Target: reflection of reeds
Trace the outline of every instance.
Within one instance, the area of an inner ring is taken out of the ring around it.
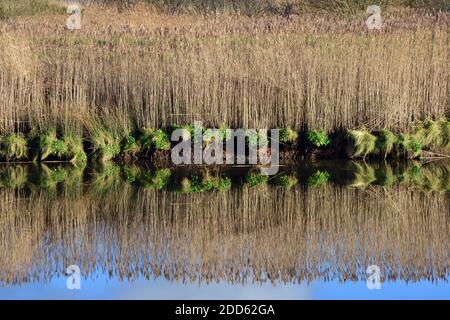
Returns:
[[[294,192],[283,189],[251,188],[233,189],[224,193],[211,193],[208,197],[195,193],[184,194],[153,190],[137,189],[131,193],[129,188],[112,188],[107,196],[98,197],[80,192],[77,198],[53,198],[44,193],[30,196],[7,189],[0,189],[0,283],[22,283],[40,279],[48,280],[57,273],[62,273],[69,264],[79,264],[84,274],[90,275],[100,268],[109,275],[132,279],[139,277],[163,276],[170,280],[188,282],[225,280],[232,282],[244,282],[252,278],[256,281],[292,282],[317,279],[347,281],[365,277],[367,265],[377,264],[381,267],[383,279],[415,281],[421,279],[448,279],[449,257],[448,237],[450,230],[449,199],[447,195],[419,193],[400,186],[393,187],[386,192],[379,188],[374,196],[363,190],[328,184],[322,187],[304,192]]]

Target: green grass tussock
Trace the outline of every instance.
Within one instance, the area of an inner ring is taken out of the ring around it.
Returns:
[[[366,130],[347,130],[347,143],[346,150],[347,154],[350,158],[361,157],[365,158],[368,155],[372,153],[376,150],[376,145],[377,137],[372,134]]]
[[[328,146],[331,142],[331,140],[327,133],[323,130],[310,130],[306,132],[306,138],[308,142],[312,145],[316,147],[324,147]]]
[[[0,135],[0,158],[4,158],[7,161],[16,161],[24,160],[28,158],[28,143],[22,134],[18,133],[13,133],[2,137]]]

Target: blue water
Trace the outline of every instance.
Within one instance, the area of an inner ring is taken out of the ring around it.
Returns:
[[[406,283],[402,281],[382,283],[380,290],[369,290],[364,281],[344,283],[316,281],[309,284],[305,283],[299,284],[275,285],[270,283],[260,284],[228,284],[223,282],[210,284],[186,284],[171,282],[163,278],[149,280],[142,278],[131,281],[118,281],[118,279],[108,279],[105,275],[99,274],[94,279],[90,278],[81,280],[81,290],[69,290],[66,286],[66,277],[53,278],[51,282],[8,286],[0,288],[0,299],[153,299],[194,299],[289,299],[299,300],[322,299],[450,299],[450,284],[446,282],[431,283],[427,281],[412,283]]]

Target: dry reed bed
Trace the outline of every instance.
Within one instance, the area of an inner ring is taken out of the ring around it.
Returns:
[[[365,190],[329,185],[315,189],[288,191],[283,189],[249,188],[205,195],[201,194],[182,194],[135,189],[119,183],[102,195],[80,192],[78,197],[51,198],[44,192],[25,193],[12,190],[0,190],[0,280],[2,284],[31,282],[39,279],[48,281],[57,274],[62,274],[67,266],[74,263],[80,265],[85,276],[92,276],[99,270],[122,279],[162,276],[172,281],[193,282],[211,282],[221,280],[237,283],[252,281],[293,282],[316,279],[345,281],[364,279],[367,265],[376,264],[381,267],[383,279],[414,281],[425,279],[433,281],[448,279],[449,265],[450,203],[447,195],[418,193],[403,187],[393,187],[388,190],[371,188]]]
[[[296,128],[321,128],[328,130],[366,125],[371,129],[387,128],[398,131],[408,129],[414,120],[449,115],[449,70],[446,66],[449,55],[449,13],[431,14],[403,9],[387,10],[385,20],[385,30],[381,34],[365,32],[363,15],[338,17],[327,15],[303,15],[288,21],[274,17],[251,18],[222,14],[206,17],[183,15],[169,17],[141,8],[123,15],[93,6],[85,9],[82,32],[70,33],[63,29],[65,16],[50,16],[21,18],[3,26],[0,38],[0,132],[43,130],[56,123],[61,131],[79,131],[100,123],[118,135],[135,128],[146,127],[163,127],[171,124],[202,120],[207,125],[227,124],[232,127],[265,127],[292,126]]]

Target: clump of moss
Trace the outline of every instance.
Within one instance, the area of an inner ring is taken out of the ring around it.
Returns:
[[[279,132],[279,140],[281,143],[288,144],[296,144],[298,140],[298,133],[294,130],[290,128],[281,128]]]
[[[382,130],[377,138],[376,143],[376,147],[383,156],[385,158],[393,151],[395,143],[396,143],[397,139],[396,135],[394,134],[390,131],[386,129],[385,129],[383,130]]]
[[[329,172],[317,170],[314,174],[308,177],[306,183],[308,187],[319,187],[324,185],[328,183],[330,176]]]
[[[368,155],[372,153],[376,150],[376,145],[377,137],[365,130],[347,130],[347,140],[346,151],[348,156],[352,158],[357,157],[361,157],[365,158]]]
[[[14,160],[24,160],[28,158],[28,145],[27,141],[22,134],[18,133],[19,134],[13,133],[6,136],[0,138],[0,157],[4,157],[7,161]]]
[[[280,175],[282,176],[277,176],[275,179],[275,183],[277,186],[284,187],[288,189],[292,188],[292,187],[298,183],[298,181],[296,177],[295,176],[287,175]]]
[[[107,162],[115,158],[119,155],[121,151],[120,146],[120,139],[107,130],[102,128],[95,128],[90,131],[90,140],[92,144],[94,156],[102,162]]]
[[[306,134],[306,138],[309,143],[314,146],[319,147],[324,147],[328,146],[331,142],[331,140],[327,133],[323,130],[317,130],[319,131],[313,130],[309,130]]]
[[[264,184],[268,182],[268,176],[260,173],[250,173],[246,175],[245,180],[245,184],[250,187],[254,187],[259,185]]]

